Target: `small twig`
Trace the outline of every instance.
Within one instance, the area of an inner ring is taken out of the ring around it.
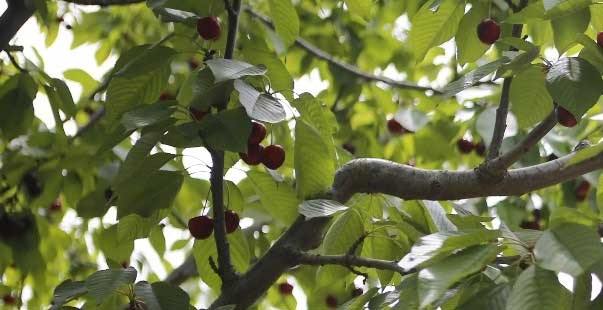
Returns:
[[[406,271],[403,267],[399,266],[397,262],[377,259],[367,258],[350,255],[318,255],[299,252],[296,255],[297,263],[304,265],[316,265],[320,266],[325,265],[338,265],[346,267],[350,267],[352,266],[373,268],[383,270],[392,270],[402,275],[406,275],[415,271]]]
[[[493,170],[497,170],[505,169],[509,167],[518,160],[543,138],[546,134],[552,130],[557,123],[557,118],[554,110],[551,114],[529,132],[524,138],[524,139],[514,146],[511,150],[496,158],[492,159],[488,166],[489,169]]]
[[[16,60],[10,53],[8,50],[5,50],[5,52],[7,55],[9,59],[13,66],[19,70],[21,72],[28,72],[28,71],[20,66]]]
[[[102,106],[94,112],[87,123],[78,129],[75,135],[70,138],[70,140],[72,140],[76,138],[81,136],[93,127],[105,114],[105,108]]]
[[[216,265],[215,261],[214,261],[212,256],[209,256],[208,259],[209,264],[212,269],[216,274],[220,275],[219,267],[217,266]]]
[[[396,88],[404,89],[408,89],[420,91],[431,91],[437,94],[441,94],[441,91],[427,86],[423,86],[410,82],[394,80],[383,76],[379,76],[363,71],[355,66],[336,59],[331,55],[306,40],[298,37],[295,41],[296,45],[297,45],[316,57],[325,61],[365,80],[382,82]],[[274,29],[274,26],[270,20],[265,16],[255,11],[250,6],[243,6],[243,9],[251,15],[259,20],[267,26]]]

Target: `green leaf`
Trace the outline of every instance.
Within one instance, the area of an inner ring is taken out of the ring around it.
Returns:
[[[531,266],[523,271],[516,281],[509,297],[506,310],[539,310],[543,309],[560,310],[570,309],[570,294],[558,281],[555,273],[535,266]]]
[[[121,119],[121,123],[125,128],[127,130],[132,130],[156,124],[169,119],[176,109],[173,105],[174,101],[159,101],[151,105],[142,106],[128,112],[124,113]]]
[[[290,224],[297,218],[299,201],[297,198],[295,191],[289,184],[275,181],[269,174],[251,170],[247,172],[248,177],[251,181],[256,192],[259,196],[264,209],[275,219],[286,225]]]
[[[99,82],[94,79],[90,74],[83,70],[79,69],[69,69],[63,72],[63,76],[67,79],[74,81],[80,84],[82,88],[82,95],[88,94],[92,93],[99,83]]]
[[[285,120],[286,114],[282,104],[275,98],[270,95],[261,93],[245,82],[238,79],[234,81],[234,87],[239,93],[239,101],[246,111],[250,118],[270,123],[276,123]]]
[[[490,46],[481,42],[476,34],[476,30],[479,24],[488,14],[488,6],[481,3],[475,3],[467,14],[464,15],[460,22],[458,31],[455,38],[457,49],[457,53],[458,61],[461,66],[467,63],[476,61],[478,59],[487,51]]]
[[[98,305],[101,303],[121,286],[134,283],[138,272],[132,266],[124,269],[110,269],[98,271],[93,274],[85,280],[85,285],[88,292]]]
[[[547,83],[547,87],[552,97],[555,102],[569,111],[578,119],[597,102],[601,94],[601,89],[603,89],[603,82],[600,74],[595,67],[585,60],[577,57],[567,57],[561,59],[553,65],[546,77]]]
[[[366,20],[370,18],[371,14],[372,2],[367,0],[346,0],[345,2],[347,5],[351,13],[359,16]]]
[[[141,104],[147,104],[156,101],[167,85],[168,79],[171,72],[170,65],[174,50],[160,46],[150,49],[138,46],[123,54],[116,64],[115,69],[119,74],[111,78],[107,90],[107,100],[105,104],[107,112],[105,117],[105,121],[111,124],[122,116],[122,114]]]
[[[447,218],[446,212],[443,207],[439,202],[435,201],[430,201],[424,200],[419,203],[426,209],[429,214],[434,224],[438,231],[442,232],[449,231],[456,231],[457,227]]]
[[[580,52],[579,57],[586,60],[597,68],[599,72],[603,72],[603,50],[597,45],[596,41],[584,34],[579,34],[575,36],[576,42],[584,46],[584,48]]]
[[[562,54],[575,44],[575,39],[577,34],[583,34],[588,26],[590,18],[590,12],[587,6],[585,8],[567,15],[553,19],[551,22],[554,34],[554,39],[555,45],[560,54]]]
[[[299,28],[300,28],[298,16],[294,6],[290,0],[269,0],[270,13],[277,34],[282,41],[284,46],[287,47],[291,46],[296,40],[299,33]]]
[[[0,116],[0,134],[8,141],[20,135],[24,134],[30,129],[34,119],[33,101],[36,96],[37,90],[37,86],[31,76],[25,73],[20,73],[11,77],[8,81],[4,82],[0,89]]]
[[[157,282],[150,284],[144,281],[136,283],[134,289],[137,297],[139,297],[145,304],[145,309],[152,310],[190,310],[190,298],[188,294],[180,288],[165,282]]]
[[[73,117],[77,111],[77,109],[73,100],[72,95],[68,87],[65,82],[59,79],[53,78],[49,82],[56,94],[56,98],[59,105],[58,108],[64,112],[67,117]]]
[[[51,310],[55,310],[64,304],[81,296],[88,292],[84,281],[76,281],[66,280],[59,285],[55,288],[51,304],[52,304]]]
[[[503,283],[498,285],[481,290],[475,294],[469,299],[465,301],[460,305],[459,309],[468,310],[480,310],[484,309],[495,310],[505,310],[506,308],[507,300],[511,290],[511,286],[507,283]]]
[[[128,261],[134,248],[134,244],[133,240],[124,241],[120,242],[118,236],[118,225],[113,225],[108,228],[101,231],[97,237],[98,238],[97,243],[100,249],[103,253],[106,258],[120,263],[124,261]]]
[[[492,260],[496,257],[498,250],[497,245],[493,245],[474,246],[467,248],[444,259],[418,272],[418,289],[420,304],[422,308],[432,305],[446,293],[447,289],[465,277],[478,272]]]
[[[245,111],[241,108],[234,109],[223,111],[217,114],[206,115],[203,119],[198,128],[198,134],[206,145],[214,149],[231,151],[236,152],[246,152],[249,134],[251,133],[251,122]]]
[[[349,209],[344,205],[336,201],[332,200],[320,199],[310,200],[303,201],[299,208],[299,213],[308,219],[316,217],[325,217],[330,216],[340,211]]]
[[[501,65],[510,61],[510,59],[506,57],[502,58],[479,67],[445,86],[442,90],[444,93],[444,97],[451,97],[464,90],[476,84],[483,78],[498,69]]]
[[[210,69],[213,74],[214,78],[214,83],[218,83],[223,81],[240,79],[240,78],[248,76],[255,76],[264,75],[267,70],[265,66],[261,65],[255,66],[241,61],[219,58],[208,60],[205,62]]]
[[[457,250],[471,246],[494,242],[500,235],[500,231],[481,229],[472,229],[468,230],[464,230],[441,232],[424,236],[419,239],[413,246],[410,253],[405,256],[399,263],[402,267],[408,270],[412,269],[420,265],[424,265],[430,261],[439,259]]]
[[[545,18],[552,19],[568,15],[586,8],[592,3],[592,0],[543,0],[545,14]]]
[[[558,272],[564,272],[574,276],[578,276],[589,269],[592,265],[603,258],[603,248],[600,242],[598,234],[594,228],[577,224],[569,223],[551,228],[546,231],[538,241],[534,250],[537,263],[540,267]]]
[[[500,66],[495,75],[494,80],[502,77],[509,77],[521,72],[525,69],[539,56],[540,50],[537,46],[534,48],[526,51],[526,52],[518,54],[508,63]]]
[[[540,67],[536,65],[528,68],[517,75],[513,80],[511,84],[510,93],[511,109],[516,117],[520,128],[527,128],[541,121],[549,115],[553,108],[553,102],[546,87],[545,76]]]
[[[159,225],[155,225],[150,231],[149,236],[148,238],[150,243],[157,252],[158,256],[162,256],[165,254],[166,246],[166,241],[163,232],[163,227]]]
[[[397,261],[401,259],[404,254],[408,252],[409,247],[403,246],[393,237],[388,234],[386,230],[375,230],[374,232],[368,235],[363,244],[363,252],[362,256],[366,257],[391,261]],[[387,286],[394,276],[394,272],[390,270],[376,270],[379,279],[382,287]]]
[[[182,184],[184,177],[180,172],[166,171],[156,171],[142,178],[130,178],[131,182],[115,189],[118,196],[117,205],[119,218],[129,214],[134,213],[144,217],[148,217],[156,210],[169,208],[176,196]]]
[[[320,251],[321,254],[328,255],[339,255],[348,253],[355,242],[365,234],[364,226],[362,217],[359,212],[354,209],[349,209],[335,219],[333,223],[329,228],[324,238]],[[350,271],[344,267],[338,266],[321,266],[317,272],[317,278],[319,283],[326,284],[344,278]],[[357,250],[362,251],[362,243]]]
[[[293,100],[290,94],[294,87],[294,83],[291,74],[281,59],[276,55],[274,51],[270,49],[265,41],[253,36],[248,37],[250,38],[240,37],[238,43],[241,47],[240,52],[246,61],[255,65],[264,64],[268,69],[266,75],[269,79],[271,89],[279,91],[289,100]]]
[[[429,7],[435,1],[431,0],[424,4],[412,20],[412,27],[409,34],[409,43],[413,51],[416,63],[422,62],[429,49],[445,42],[452,38],[456,33],[460,22],[464,14],[465,3],[463,1],[449,0],[443,0],[437,12],[433,12]]]
[[[298,195],[301,199],[310,198],[322,193],[329,189],[332,183],[335,170],[334,159],[330,156],[334,151],[334,146],[331,144],[327,144],[316,129],[304,121],[297,120],[295,130],[295,170],[297,185],[297,191]]]

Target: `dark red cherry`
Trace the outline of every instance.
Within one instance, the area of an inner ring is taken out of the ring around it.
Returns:
[[[578,201],[584,201],[586,198],[590,189],[590,183],[586,181],[582,181],[578,186],[575,192],[575,196]]]
[[[252,145],[248,145],[247,153],[239,153],[240,158],[246,163],[246,164],[254,166],[259,164],[262,163],[263,158],[264,156],[265,150],[262,145],[258,144],[250,144]]]
[[[477,34],[480,41],[486,44],[490,45],[496,42],[500,36],[501,31],[500,27],[497,22],[491,19],[486,19],[479,24],[477,28]]]
[[[218,19],[215,15],[201,18],[197,22],[197,31],[202,38],[206,40],[216,40],[220,37],[221,27]]]
[[[285,160],[285,152],[281,145],[270,145],[264,149],[264,154],[262,162],[266,167],[270,169],[275,170],[281,167]]]
[[[387,126],[388,130],[391,134],[400,135],[404,134],[407,131],[399,122],[392,118],[387,121]]]
[[[598,45],[598,46],[603,48],[603,31],[597,34],[597,38],[596,41]]]
[[[266,136],[266,127],[261,123],[254,121],[252,121],[252,129],[248,139],[248,143],[251,144],[259,144]]]
[[[569,127],[573,127],[578,123],[575,117],[572,113],[560,106],[558,106],[556,112],[558,121],[562,126]]]
[[[191,218],[188,222],[188,228],[192,236],[197,239],[206,239],[212,234],[214,226],[214,220],[206,216],[200,216]]]
[[[239,221],[240,221],[239,217],[237,213],[231,210],[229,210],[225,212],[225,225],[227,233],[231,233],[235,231],[239,226]]]
[[[460,152],[464,154],[468,154],[469,153],[474,149],[474,145],[471,141],[464,139],[459,139],[457,142],[457,146]]]
[[[280,283],[278,287],[279,291],[282,295],[288,295],[292,294],[293,289],[293,285],[292,285],[287,282],[283,282],[285,283]]]

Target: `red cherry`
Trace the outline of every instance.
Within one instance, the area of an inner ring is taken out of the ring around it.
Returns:
[[[191,218],[188,222],[188,228],[192,236],[197,239],[206,239],[212,234],[214,226],[214,220],[206,216],[200,216]]]
[[[540,230],[540,226],[538,222],[536,221],[527,221],[523,220],[520,224],[520,228],[524,229],[539,230]]]
[[[239,217],[237,213],[231,210],[229,210],[225,212],[225,225],[227,233],[231,233],[235,231],[239,226],[239,221],[240,221]]]
[[[363,293],[363,289],[359,287],[357,288],[355,288],[352,292],[352,297],[354,297],[361,296]]]
[[[479,144],[474,145],[474,148],[476,152],[479,156],[485,156],[486,152],[486,147],[484,143],[482,142],[477,143]]]
[[[189,109],[189,114],[193,120],[197,121],[198,122],[202,120],[204,116],[210,113],[209,110],[204,111],[193,107],[191,106],[189,106],[188,111]]]
[[[262,145],[258,144],[250,144],[252,145],[248,145],[247,153],[239,153],[240,158],[246,163],[246,164],[254,166],[259,164],[262,162],[265,152],[265,150]]]
[[[172,94],[166,93],[162,93],[159,98],[160,101],[170,100],[174,100],[175,98]]]
[[[558,120],[561,125],[567,127],[573,127],[577,124],[577,120],[576,119],[572,114],[572,113],[560,106],[558,106],[556,111],[557,117]]]
[[[387,127],[390,133],[392,134],[401,135],[405,133],[407,131],[399,122],[392,118],[387,121]]]
[[[457,142],[457,146],[460,152],[464,154],[468,154],[469,153],[474,149],[474,145],[471,141],[464,139],[459,139]]]
[[[332,295],[328,295],[325,300],[327,306],[331,308],[336,308],[338,306],[338,302],[336,298]]]
[[[209,16],[201,18],[197,22],[197,31],[202,38],[206,40],[215,40],[219,38],[221,30],[221,27],[218,18],[214,16]]]
[[[590,187],[590,183],[589,183],[586,181],[582,181],[577,188],[575,194],[577,200],[580,201],[584,201],[586,198],[588,194]]]
[[[597,34],[597,38],[596,43],[597,41],[598,46],[603,48],[603,31]]]
[[[56,199],[49,207],[49,210],[53,212],[60,211],[62,206],[62,203],[60,199]]]
[[[262,162],[266,167],[270,169],[275,170],[282,166],[285,160],[285,152],[281,145],[270,145],[264,149],[264,154]]]
[[[16,298],[9,294],[5,294],[2,298],[3,302],[7,305],[11,305],[15,303],[16,299]]]
[[[248,139],[248,144],[259,144],[266,136],[266,127],[261,123],[254,121],[252,121],[252,129]]]
[[[290,284],[286,282],[282,283],[280,283],[278,287],[279,288],[279,292],[283,295],[288,295],[292,294],[293,288],[294,287]]]
[[[496,42],[500,36],[501,29],[499,25],[494,20],[490,19],[486,19],[479,24],[477,28],[477,34],[480,41],[486,44],[490,45]]]
[[[198,61],[194,59],[190,59],[188,62],[189,69],[193,70],[199,67],[199,63]]]
[[[342,145],[343,150],[344,149],[350,153],[353,154],[355,154],[356,150],[356,147],[351,143],[349,142]]]

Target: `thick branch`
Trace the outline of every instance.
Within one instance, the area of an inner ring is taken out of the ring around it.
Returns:
[[[513,77],[504,78],[499,106],[496,111],[495,125],[491,141],[486,159],[487,162],[499,156],[499,152],[507,125],[506,120],[508,115],[510,88]],[[523,24],[513,24],[512,35],[514,37],[520,37],[523,28]],[[514,50],[513,46],[510,50]]]
[[[543,138],[546,134],[552,130],[557,123],[557,118],[554,110],[551,114],[529,132],[526,137],[506,153],[494,159],[488,163],[488,169],[497,170],[503,170],[509,167],[518,160]]]
[[[406,271],[394,261],[389,261],[377,259],[365,258],[352,255],[315,255],[304,253],[298,253],[298,263],[305,265],[316,265],[320,266],[325,265],[340,265],[346,267],[352,266],[374,268],[382,270],[391,270],[403,275],[410,273]]]
[[[9,42],[24,24],[34,13],[34,9],[27,6],[26,1],[18,0],[13,0],[11,1],[7,1],[8,6],[4,13],[0,17],[0,50],[4,50],[9,47]]]
[[[396,88],[423,91],[431,91],[437,94],[441,94],[441,91],[430,87],[422,86],[410,82],[394,80],[383,76],[378,76],[362,70],[355,66],[336,59],[331,55],[304,39],[298,37],[295,41],[296,45],[304,49],[311,54],[318,58],[326,61],[332,65],[336,66],[345,71],[365,80],[382,82]],[[244,6],[243,9],[251,15],[259,20],[267,26],[274,29],[272,22],[265,16],[255,11],[250,6]]]
[[[478,197],[520,195],[565,181],[595,170],[603,168],[603,153],[574,165],[565,165],[575,154],[571,154],[556,160],[526,168],[510,170],[500,183],[484,183],[475,171],[424,170],[380,159],[360,159],[354,160],[341,167],[336,174],[332,190],[326,197],[344,203],[357,193],[383,193],[406,199],[451,200]],[[285,272],[296,265],[296,257],[291,250],[305,251],[319,247],[330,218],[314,218],[306,221],[301,215],[288,230],[246,274],[229,291],[225,291],[214,303],[211,309],[230,304],[236,304],[238,309],[247,309],[258,298]]]

